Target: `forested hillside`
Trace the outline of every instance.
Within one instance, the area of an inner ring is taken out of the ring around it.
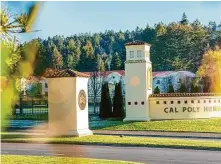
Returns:
[[[133,31],[117,32],[110,30],[103,32],[91,34],[87,33],[69,36],[70,37],[58,36],[50,37],[46,40],[36,39],[24,44],[24,47],[31,44],[35,44],[38,50],[37,53],[37,58],[34,71],[35,75],[42,75],[46,68],[56,68],[60,69],[71,68],[79,71],[110,70],[115,70],[124,69],[125,53],[125,49],[124,44],[133,40],[141,40],[151,44],[151,60],[153,64],[153,70],[156,71],[181,70],[187,70],[196,72],[201,62],[202,56],[209,48],[213,48],[217,45],[221,47],[221,24],[217,25],[215,22],[211,22],[207,25],[202,25],[197,19],[193,22],[189,22],[184,12],[180,22],[172,22],[167,25],[161,22],[152,27],[148,25],[143,29],[138,27]],[[91,30],[89,26],[87,30]]]

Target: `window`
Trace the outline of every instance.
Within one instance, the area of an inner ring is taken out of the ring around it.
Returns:
[[[209,100],[209,103],[211,103],[211,100]]]
[[[134,58],[134,51],[130,51],[130,58]]]
[[[137,57],[142,57],[142,53],[141,50],[138,50],[137,53]]]
[[[178,101],[178,105],[179,104],[182,102]]]
[[[45,84],[45,88],[48,88],[48,84],[46,82]]]
[[[128,102],[128,105],[131,105],[131,102]]]
[[[142,101],[141,104],[144,105],[144,101]]]
[[[158,79],[156,84],[160,84],[160,79],[159,81]]]
[[[173,101],[171,101],[171,104],[173,104]]]
[[[186,104],[187,104],[187,101],[183,102]]]
[[[204,100],[204,103],[206,103],[206,100]]]
[[[159,104],[159,101],[156,101],[156,104]]]
[[[217,101],[220,103],[220,100]]]
[[[164,104],[167,104],[166,100],[165,102],[164,100]]]
[[[216,103],[216,100],[214,100],[214,103]]]
[[[200,100],[198,100],[198,103],[200,103]]]
[[[133,104],[137,105],[139,103],[136,102]]]
[[[191,103],[194,103],[194,100],[191,100]]]

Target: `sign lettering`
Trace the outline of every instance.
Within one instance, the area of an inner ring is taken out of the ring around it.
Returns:
[[[200,111],[205,112],[216,112],[221,111],[221,106],[208,106],[210,107],[206,106],[208,107],[203,107],[202,109],[199,107],[181,107],[181,111],[180,109],[179,111],[177,107],[168,107],[164,108],[164,112],[167,113],[177,113],[181,112],[185,113],[200,112]]]

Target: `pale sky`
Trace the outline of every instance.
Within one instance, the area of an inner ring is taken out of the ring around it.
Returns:
[[[61,35],[68,36],[81,33],[89,32],[93,33],[98,32],[103,32],[106,30],[122,31],[129,30],[134,30],[137,26],[144,29],[147,23],[151,26],[161,21],[167,24],[170,22],[180,20],[183,12],[185,12],[188,18],[191,22],[198,18],[203,24],[207,25],[209,21],[215,21],[220,24],[221,20],[221,2],[171,2],[145,2],[45,2],[35,23],[34,28],[42,31],[31,34],[23,34],[21,37],[22,41],[29,40],[38,37],[45,39],[49,36]],[[31,2],[3,2],[3,6],[7,6],[13,13],[25,11]]]

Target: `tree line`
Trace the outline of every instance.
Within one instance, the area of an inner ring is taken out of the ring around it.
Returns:
[[[42,75],[46,68],[64,69],[68,68],[84,72],[100,70],[100,71],[111,70],[117,70],[124,69],[124,65],[126,54],[124,44],[134,40],[141,40],[151,44],[150,55],[153,66],[153,71],[185,70],[196,72],[201,62],[204,53],[210,49],[215,49],[216,45],[221,47],[221,29],[221,22],[219,25],[212,21],[206,26],[201,24],[199,20],[195,20],[194,22],[189,22],[184,12],[181,21],[167,24],[160,22],[156,24],[152,27],[148,25],[144,28],[137,27],[135,30],[122,32],[122,31],[115,32],[110,30],[103,32],[91,34],[91,33],[78,34],[66,37],[60,36],[48,37],[48,39],[43,40],[39,38],[23,44],[22,46],[24,47],[30,44],[34,44],[38,47],[36,58],[34,72],[35,75]]]

